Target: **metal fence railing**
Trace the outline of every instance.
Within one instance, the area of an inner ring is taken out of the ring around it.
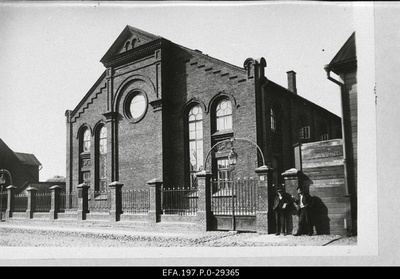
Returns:
[[[123,213],[132,214],[145,214],[149,212],[150,208],[150,192],[147,188],[142,190],[122,190],[122,209]]]
[[[111,192],[109,191],[90,191],[89,194],[88,207],[90,212],[109,212],[111,208]]]
[[[68,193],[64,192],[60,192],[60,206],[59,208],[60,212],[70,211],[74,211],[78,210],[78,197],[77,192],[72,192]]]
[[[252,178],[248,179],[238,179],[233,182],[229,180],[217,181],[213,181],[213,193],[212,198],[211,209],[215,215],[255,215],[257,207],[257,181]]]
[[[23,193],[19,194],[14,196],[14,211],[17,212],[24,212],[27,210],[28,202],[28,198],[27,194]]]
[[[167,188],[161,187],[161,205],[162,213],[165,214],[190,215],[196,215],[197,211],[198,190],[193,188]]]
[[[51,208],[51,194],[49,193],[38,193],[36,194],[35,195],[35,212],[49,212]]]

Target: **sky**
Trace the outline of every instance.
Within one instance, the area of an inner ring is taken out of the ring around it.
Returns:
[[[15,152],[34,153],[44,168],[40,171],[40,182],[59,174],[65,177],[66,169],[66,125],[65,110],[74,109],[105,69],[99,61],[125,27],[129,25],[160,36],[187,47],[200,50],[206,54],[240,67],[247,58],[265,58],[267,62],[266,77],[282,86],[287,87],[287,71],[294,70],[297,74],[297,86],[298,94],[336,114],[341,116],[340,92],[338,86],[327,79],[324,69],[355,29],[354,24],[355,3],[351,2],[247,2],[162,2],[0,2],[0,128],[0,138]]]

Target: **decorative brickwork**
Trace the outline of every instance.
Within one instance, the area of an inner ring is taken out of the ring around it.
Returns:
[[[257,144],[266,160],[266,164],[274,169],[268,177],[268,186],[261,199],[270,200],[269,187],[284,180],[278,175],[284,170],[293,167],[293,145],[299,141],[299,129],[298,116],[304,113],[310,135],[307,141],[317,141],[321,136],[316,128],[322,120],[327,124],[327,133],[331,139],[340,137],[340,118],[285,88],[267,79],[265,75],[266,62],[264,58],[257,59],[247,58],[242,68],[174,43],[164,38],[127,26],[101,60],[106,69],[75,109],[66,111],[67,125],[67,193],[74,191],[84,182],[91,186],[78,188],[81,194],[86,195],[86,191],[93,191],[98,183],[99,156],[96,128],[100,124],[105,125],[107,132],[106,179],[106,185],[112,189],[111,206],[111,220],[118,221],[120,217],[117,190],[111,184],[114,180],[123,183],[126,190],[143,190],[150,186],[150,206],[149,217],[150,223],[160,222],[160,184],[169,189],[190,187],[191,175],[197,170],[192,170],[189,137],[189,132],[193,132],[189,126],[188,113],[195,103],[203,109],[202,128],[195,131],[201,133],[201,147],[203,158],[215,143],[234,137],[246,139]],[[234,147],[240,152],[239,161],[235,171],[238,177],[250,177],[261,163],[260,155],[254,146],[239,145]],[[209,229],[208,218],[208,193],[207,183],[200,175],[198,193],[198,209],[196,217],[202,229]],[[229,129],[217,130],[216,107],[221,100],[229,101],[232,109]],[[145,100],[140,117],[132,119],[131,102],[137,93]],[[81,133],[83,126],[91,131],[90,140],[91,149],[82,153]],[[271,230],[266,224],[270,218],[261,207],[258,225],[261,231]],[[271,130],[270,111],[271,106],[280,108],[276,122],[279,128]],[[86,205],[81,197],[78,218],[85,219]],[[211,161],[213,178],[217,178],[216,160]],[[295,74],[290,79],[291,86],[295,88]],[[161,180],[148,181],[156,177]],[[86,166],[81,165],[85,158]]]

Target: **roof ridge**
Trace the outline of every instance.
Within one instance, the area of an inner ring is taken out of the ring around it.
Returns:
[[[207,59],[210,59],[219,64],[225,65],[235,70],[238,70],[245,71],[245,69],[236,65],[230,63],[219,59],[214,57],[207,54],[203,54],[202,52],[198,50],[194,50],[188,47],[175,43],[174,44],[188,51],[193,53],[193,54],[201,56]]]
[[[125,27],[127,28],[131,31],[133,31],[149,37],[151,37],[155,39],[158,39],[163,38],[161,36],[153,34],[138,28],[128,25]]]

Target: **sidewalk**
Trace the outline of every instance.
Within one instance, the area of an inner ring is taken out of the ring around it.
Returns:
[[[284,236],[276,236],[272,234],[261,234],[249,232],[219,231],[197,232],[180,232],[158,231],[144,228],[138,229],[128,227],[104,226],[100,224],[86,224],[78,226],[64,223],[54,223],[44,222],[40,223],[34,222],[8,222],[10,223],[0,222],[0,229],[1,235],[0,242],[0,246],[46,246],[79,247],[86,246],[109,247],[179,247],[233,247],[276,246],[324,246],[333,243],[338,243],[342,241],[341,236],[336,235],[294,236],[290,235]],[[343,245],[353,245],[357,242],[354,239]]]

